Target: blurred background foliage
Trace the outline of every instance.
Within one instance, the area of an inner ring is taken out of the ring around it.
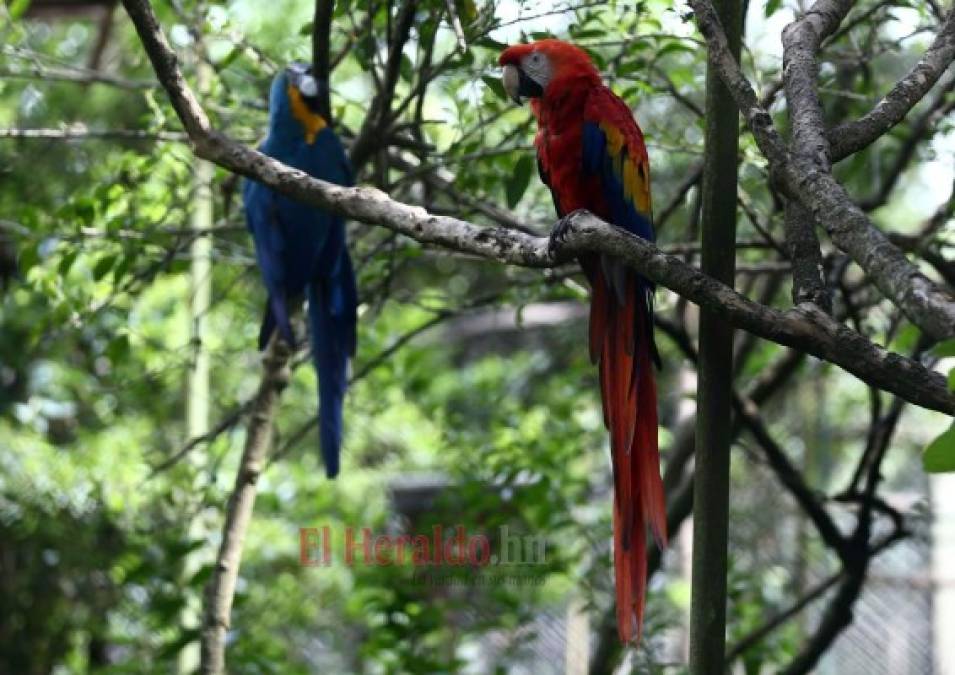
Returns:
[[[255,344],[263,298],[234,176],[215,171],[212,300],[201,348],[211,357],[210,436],[190,441],[184,424],[186,377],[196,351],[190,337],[189,270],[194,161],[124,12],[107,2],[74,12],[20,0],[0,7],[0,128],[47,133],[0,137],[0,268],[8,277],[0,294],[0,672],[170,672],[196,637],[196,614],[244,435],[241,413],[261,374]],[[599,618],[612,602],[609,560],[610,471],[594,372],[585,350],[585,288],[571,270],[521,270],[449,254],[372,227],[353,223],[349,231],[361,289],[359,350],[347,406],[342,477],[324,480],[314,431],[315,383],[311,368],[296,367],[277,420],[276,455],[263,476],[242,567],[228,654],[231,672],[563,672],[565,656],[548,644],[547,621],[575,602]],[[389,103],[392,114],[356,167],[361,183],[378,185],[397,199],[476,221],[546,232],[553,219],[552,202],[535,174],[530,115],[504,99],[495,60],[504,43],[553,35],[586,47],[617,92],[633,105],[649,145],[660,242],[695,260],[705,52],[686,9],[665,1],[528,3],[520,0],[415,0]],[[291,59],[310,60],[313,4],[302,0],[160,1],[153,4],[190,78],[203,63],[215,73],[203,102],[220,129],[251,144],[260,141],[266,124],[268,81]],[[299,527],[429,531],[435,522],[495,534],[500,526],[546,538],[546,563],[519,571],[537,582],[442,588],[413,582],[413,566],[356,566],[304,567],[299,563]],[[741,638],[800,594],[800,569],[833,562],[744,435],[734,467],[731,636]],[[870,423],[869,408],[889,401],[834,367],[795,358],[793,372],[761,408],[765,422],[816,491],[832,495],[849,479]],[[944,200],[952,180],[952,117],[938,113],[951,98],[951,83],[938,106],[931,96],[911,117],[936,114],[927,129],[910,122],[839,168],[840,177],[888,232],[914,237]],[[929,3],[860,2],[851,26],[831,42],[822,70],[824,104],[833,120],[859,116],[915,61],[935,26]],[[333,112],[340,135],[350,144],[362,127],[372,98],[383,93],[388,57],[409,0],[337,2],[331,35]],[[746,135],[742,139],[740,241],[738,289],[779,308],[790,304],[779,197],[767,188],[766,164]],[[672,460],[692,427],[694,366],[682,347],[695,336],[695,309],[661,291],[661,439],[664,461]],[[682,575],[686,548],[679,534],[651,591],[645,643],[629,662],[649,671],[677,672],[688,592]],[[827,248],[827,264],[846,294],[839,310],[872,339],[909,353],[918,335],[837,251]],[[745,67],[783,126],[778,31],[792,18],[792,2],[749,3]],[[938,416],[907,409],[886,464],[887,485],[926,494],[914,451],[941,429]],[[794,621],[746,653],[747,672],[788,662],[812,626]],[[781,347],[739,337],[739,388],[750,386],[787,355]],[[672,491],[688,484],[687,456],[676,455]],[[941,252],[952,232],[938,227],[922,245]],[[595,620],[592,652],[616,638]]]

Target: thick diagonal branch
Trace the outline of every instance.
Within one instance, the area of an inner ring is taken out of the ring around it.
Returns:
[[[783,60],[783,79],[792,133],[791,154],[798,161],[807,161],[828,170],[830,165],[829,142],[825,135],[822,109],[818,94],[817,80],[819,68],[817,58],[817,53],[823,40],[837,28],[854,3],[850,0],[817,0],[806,14],[786,27],[782,35],[784,51]]]

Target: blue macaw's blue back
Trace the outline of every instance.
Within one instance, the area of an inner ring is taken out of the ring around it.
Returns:
[[[313,360],[319,380],[319,421],[321,448],[327,475],[332,478],[338,474],[342,429],[342,410],[347,381],[348,359],[355,354],[357,294],[354,272],[346,244],[345,224],[341,217],[283,196],[258,182],[247,180],[242,188],[248,226],[253,236],[258,264],[268,292],[268,299],[259,339],[259,347],[263,349],[275,330],[291,345],[296,344],[289,318],[289,307],[304,297],[308,299],[308,316]],[[351,170],[339,138],[329,127],[322,128],[309,143],[305,125],[293,114],[286,73],[282,72],[274,80],[270,96],[270,124],[268,136],[260,148],[263,153],[324,181],[349,186],[353,184]]]

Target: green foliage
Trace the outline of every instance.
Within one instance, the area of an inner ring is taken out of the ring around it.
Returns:
[[[955,472],[955,427],[950,427],[933,440],[923,451],[922,462],[924,470],[929,473],[938,473]],[[948,340],[938,344],[931,350],[934,355],[940,358],[948,358],[955,357],[955,340]],[[948,373],[948,385],[950,390],[955,392],[955,366]]]
[[[506,184],[507,198],[507,203],[509,208],[514,208],[519,202],[523,196],[530,182],[531,177],[535,167],[535,160],[529,155],[523,155],[517,162],[514,167],[514,171],[512,176]]]
[[[951,427],[933,441],[925,450],[923,454],[923,467],[926,472],[932,473],[955,472],[955,427]]]

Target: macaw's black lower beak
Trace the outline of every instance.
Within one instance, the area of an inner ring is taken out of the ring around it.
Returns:
[[[517,66],[509,64],[504,66],[502,80],[505,91],[512,100],[519,105],[522,103],[522,98],[530,98],[541,97],[543,94],[543,89],[540,84],[527,75],[524,71]]]

